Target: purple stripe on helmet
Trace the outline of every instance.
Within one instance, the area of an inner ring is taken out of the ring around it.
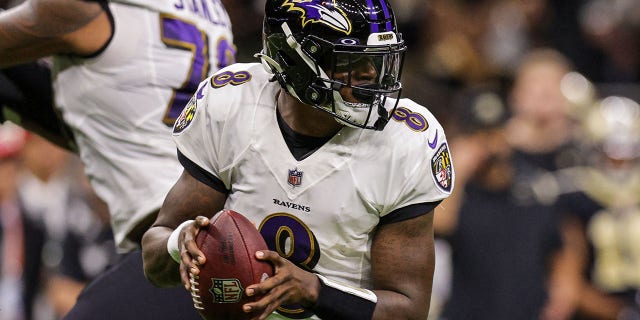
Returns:
[[[390,14],[388,6],[387,7],[386,1],[382,0],[380,0],[380,4],[381,4],[385,19],[386,20],[388,20],[386,24],[386,30],[389,31],[393,30],[392,21],[388,18],[390,18]]]
[[[374,8],[373,1],[371,0],[367,0],[366,2],[369,9],[369,14],[372,21],[376,21],[377,19],[377,15],[373,9]],[[379,32],[379,28],[377,23],[370,23],[371,31],[372,33],[376,33]]]

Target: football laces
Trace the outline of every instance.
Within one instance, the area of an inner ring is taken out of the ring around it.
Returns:
[[[193,274],[193,273],[189,272],[190,278],[190,285],[191,283],[190,289],[192,298],[194,305],[195,308],[199,310],[204,310],[203,303],[199,294],[199,290],[200,291],[197,287],[200,283],[196,281],[199,279],[199,276]]]

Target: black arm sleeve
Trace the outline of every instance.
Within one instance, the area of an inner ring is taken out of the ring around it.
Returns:
[[[180,162],[187,172],[199,181],[222,193],[227,194],[231,191],[226,188],[226,187],[222,181],[212,174],[203,169],[185,156],[178,150],[178,158]]]
[[[381,218],[380,224],[387,224],[401,221],[413,218],[422,215],[426,214],[430,212],[439,205],[441,201],[436,201],[434,202],[420,203],[406,206],[402,208],[397,209],[392,212]]]

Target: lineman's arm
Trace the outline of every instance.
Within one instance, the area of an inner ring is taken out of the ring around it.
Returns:
[[[196,218],[196,223],[184,228],[180,235],[184,240],[179,242],[190,249],[199,252],[194,242],[198,227],[208,224],[208,218],[222,209],[226,200],[226,194],[222,193],[199,181],[186,171],[183,172],[179,179],[167,195],[156,220],[150,229],[145,232],[142,241],[143,258],[145,275],[155,285],[163,287],[175,286],[182,282],[187,283],[187,268],[191,267],[192,260],[185,247],[180,247],[182,260],[190,263],[177,264],[167,251],[167,241],[173,230],[185,221]]]
[[[76,0],[27,0],[21,4],[8,10],[0,12],[0,68],[35,60],[55,54],[65,54],[90,55],[101,49],[111,36],[112,30],[108,15],[97,2]]]

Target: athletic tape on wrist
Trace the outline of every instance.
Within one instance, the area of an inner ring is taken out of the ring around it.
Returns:
[[[312,309],[315,314],[322,319],[344,320],[368,320],[372,319],[374,310],[377,302],[377,296],[370,290],[352,287],[329,279],[323,276],[317,275],[320,280],[321,287],[316,304]]]
[[[179,264],[181,261],[180,251],[179,244],[179,236],[182,229],[195,221],[193,220],[187,220],[182,223],[175,229],[173,231],[169,237],[167,243],[167,250],[172,259]]]

